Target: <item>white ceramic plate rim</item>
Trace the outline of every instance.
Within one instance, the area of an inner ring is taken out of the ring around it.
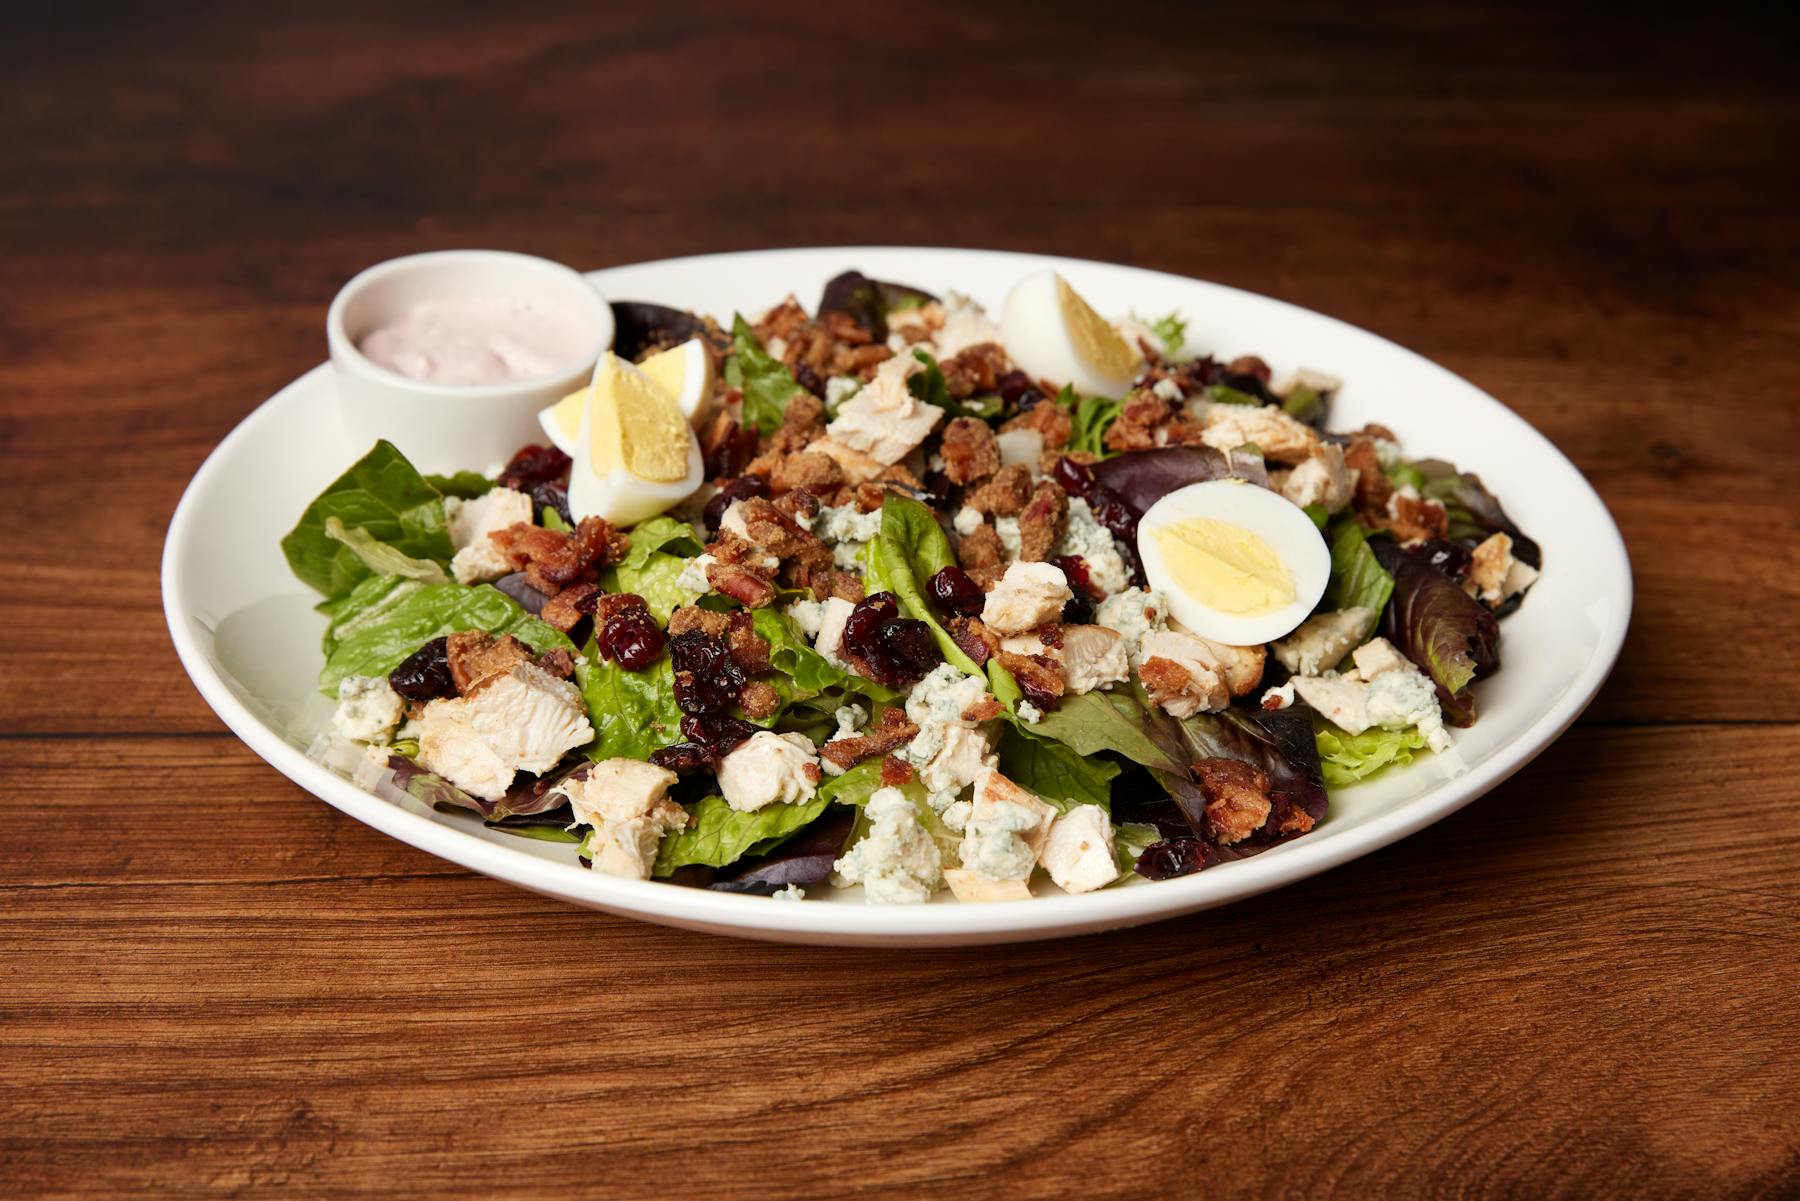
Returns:
[[[1180,915],[1269,891],[1382,848],[1444,817],[1509,778],[1559,736],[1590,702],[1616,661],[1629,621],[1632,588],[1627,550],[1608,515],[1605,574],[1618,610],[1570,687],[1513,741],[1471,769],[1382,814],[1338,832],[1303,837],[1242,861],[1178,879],[1075,896],[1044,896],[1027,902],[889,907],[789,902],[611,877],[484,840],[377,798],[307,756],[259,718],[234,695],[189,627],[196,606],[186,592],[179,567],[196,549],[189,538],[198,499],[213,476],[291,391],[316,383],[322,364],[259,406],[214,449],[191,481],[171,520],[161,564],[165,614],[179,658],[203,697],[238,738],[289,779],[364,824],[450,862],[546,895],[662,923],[775,940],[846,944],[925,945],[1027,940],[1092,932]],[[607,275],[650,268],[724,266],[735,261],[830,254],[846,265],[895,253],[1005,259],[1019,264],[1130,273],[1187,286],[1197,283],[1266,305],[1278,305],[1349,330],[1438,374],[1488,421],[1514,423],[1544,459],[1560,465],[1602,515],[1606,507],[1572,463],[1523,419],[1464,379],[1378,336],[1279,300],[1171,274],[1088,260],[952,248],[862,246],[735,252],[627,265],[589,273],[605,292]]]

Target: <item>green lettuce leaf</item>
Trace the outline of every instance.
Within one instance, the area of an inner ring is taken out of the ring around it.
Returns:
[[[631,566],[628,562],[600,573],[601,585],[607,592],[632,593],[641,596],[657,621],[666,626],[674,609],[694,602],[700,596],[678,583],[689,559],[660,551],[653,551],[647,555],[639,566]]]
[[[1303,384],[1296,384],[1282,403],[1282,412],[1296,419],[1311,424],[1323,419],[1326,411],[1326,402],[1324,397],[1317,391]]]
[[[1111,784],[1122,768],[1111,759],[1080,755],[1065,743],[1032,735],[1025,729],[1010,724],[1003,726],[998,746],[999,768],[1003,774],[1064,812],[1080,804],[1094,804],[1110,811]]]
[[[1121,823],[1115,827],[1115,856],[1121,875],[1116,884],[1130,878],[1138,860],[1147,848],[1165,837],[1157,826],[1146,823]]]
[[[742,420],[762,434],[771,434],[781,425],[788,402],[804,391],[785,366],[766,352],[742,315],[734,315],[732,331],[735,352],[727,366],[727,381],[743,390]]]
[[[325,518],[324,531],[327,537],[348,547],[371,572],[372,577],[396,577],[431,584],[450,582],[450,577],[438,562],[410,557],[391,545],[378,541],[364,528],[347,529],[339,518],[334,515]]]
[[[666,653],[644,671],[630,671],[613,662],[599,658],[590,639],[583,667],[578,668],[576,680],[584,696],[597,737],[585,753],[596,762],[611,758],[649,759],[650,753],[681,740],[680,726],[681,714],[674,695],[672,663]]]
[[[428,641],[457,631],[479,629],[498,634],[512,634],[540,653],[555,649],[574,650],[573,644],[558,630],[529,614],[511,598],[488,585],[467,586],[450,583],[422,586],[357,622],[352,630],[339,629],[336,644],[319,676],[319,691],[335,698],[341,681],[351,675],[385,676]]]
[[[475,472],[464,470],[451,475],[425,475],[427,482],[441,494],[446,497],[454,496],[463,499],[474,499],[484,495],[496,486],[495,482]]]
[[[901,699],[902,693],[884,685],[838,668],[813,649],[796,623],[785,614],[771,607],[752,611],[753,627],[770,645],[770,661],[777,674],[773,682],[788,704],[811,699],[832,690],[855,693],[876,702],[891,703]]]
[[[884,501],[880,531],[869,547],[869,569],[870,591],[891,591],[908,615],[927,624],[945,659],[969,675],[983,675],[981,668],[960,649],[938,620],[923,594],[924,584],[942,568],[956,564],[950,543],[932,510],[920,502],[890,493]]]
[[[861,764],[844,774],[825,780],[810,799],[802,802],[775,802],[753,812],[736,812],[718,795],[709,795],[689,807],[691,817],[688,827],[664,836],[652,874],[664,878],[680,867],[692,865],[723,867],[749,855],[768,853],[820,816],[832,802],[860,807],[881,785],[879,759]]]
[[[1071,452],[1087,452],[1102,458],[1108,457],[1113,453],[1106,448],[1104,439],[1107,431],[1121,412],[1124,400],[1095,396],[1079,396],[1066,384],[1057,398],[1057,403],[1070,412],[1073,428],[1068,448]]]
[[[369,576],[343,596],[319,603],[314,609],[326,616],[329,624],[322,638],[322,649],[327,657],[331,654],[340,641],[379,619],[381,614],[395,606],[407,596],[425,586],[421,581],[394,576]]]
[[[1315,737],[1325,782],[1330,787],[1344,786],[1371,775],[1391,764],[1405,764],[1411,761],[1413,752],[1427,748],[1427,740],[1416,726],[1395,730],[1372,728],[1354,736],[1321,719],[1315,722]]]
[[[442,496],[391,443],[382,440],[310,504],[293,530],[281,540],[282,550],[295,576],[328,598],[340,597],[373,573],[357,550],[326,533],[326,520],[335,517],[345,530],[359,530],[412,560],[430,560],[446,566],[455,551],[447,530]]]
[[[1162,345],[1165,356],[1172,361],[1178,359],[1185,347],[1187,323],[1178,310],[1173,310],[1160,318],[1150,319],[1131,314],[1131,319],[1149,327]]]
[[[1331,568],[1325,595],[1326,602],[1332,610],[1364,606],[1378,614],[1382,612],[1394,588],[1394,577],[1382,567],[1368,543],[1368,532],[1353,515],[1346,513],[1330,523],[1326,530],[1326,538],[1330,548]]]
[[[629,532],[630,548],[620,567],[642,569],[653,554],[660,551],[677,557],[688,558],[700,554],[703,548],[689,523],[666,515],[653,518],[634,527]]]
[[[1233,404],[1256,406],[1260,407],[1263,403],[1260,398],[1227,385],[1216,384],[1207,386],[1205,391],[1209,399],[1215,402]]]
[[[1020,726],[1034,737],[1052,739],[1067,746],[1082,758],[1109,751],[1153,770],[1187,774],[1187,758],[1182,753],[1178,724],[1130,690],[1120,688],[1064,697],[1056,709],[1047,712],[1036,722]],[[1010,691],[1017,692],[1016,682]]]
[[[989,419],[999,416],[1004,404],[1003,399],[997,395],[977,396],[965,401],[958,401],[949,394],[945,378],[934,356],[924,350],[913,349],[914,357],[926,365],[925,370],[908,377],[907,388],[917,399],[944,410],[951,418],[966,416]]]

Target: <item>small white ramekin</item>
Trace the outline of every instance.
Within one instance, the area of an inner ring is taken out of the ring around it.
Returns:
[[[544,441],[537,412],[590,382],[598,356],[612,344],[615,327],[610,303],[578,272],[552,261],[516,253],[485,250],[452,250],[401,257],[368,268],[349,281],[334,298],[327,315],[327,336],[342,419],[356,443],[385,439],[396,445],[420,471],[446,474],[465,469],[487,472],[527,443]],[[378,365],[357,350],[357,342],[378,326],[398,319],[419,302],[449,297],[525,299],[579,322],[589,336],[580,355],[552,374],[499,384],[470,386],[421,382]]]

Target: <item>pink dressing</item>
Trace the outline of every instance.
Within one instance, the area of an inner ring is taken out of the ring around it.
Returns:
[[[450,385],[485,385],[531,379],[568,367],[590,347],[580,324],[530,301],[504,298],[451,297],[421,302],[396,321],[372,330],[357,343],[358,350],[377,365],[415,380]]]

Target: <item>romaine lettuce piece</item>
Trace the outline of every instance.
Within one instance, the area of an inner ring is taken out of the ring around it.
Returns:
[[[462,630],[485,630],[494,634],[512,634],[540,653],[555,649],[576,650],[560,631],[525,612],[514,600],[488,585],[467,586],[450,583],[424,586],[356,622],[353,629],[338,628],[339,637],[320,674],[319,689],[333,699],[342,680],[351,675],[385,676],[429,640]]]
[[[1344,786],[1374,774],[1390,764],[1410,763],[1414,751],[1425,749],[1428,741],[1416,726],[1395,730],[1373,727],[1360,734],[1352,735],[1327,722],[1315,722],[1315,738],[1325,783],[1332,787]]]
[[[742,420],[763,435],[773,433],[780,426],[788,404],[794,397],[805,391],[783,364],[768,354],[742,316],[734,315],[732,331],[735,352],[726,365],[727,381],[743,391]]]
[[[666,653],[643,671],[632,671],[598,656],[590,638],[584,665],[576,672],[597,738],[584,752],[594,761],[616,758],[647,760],[651,753],[681,740],[680,724],[682,715],[674,695],[672,662]]]
[[[326,533],[326,520],[335,516],[346,530],[358,530],[412,560],[429,560],[446,567],[454,551],[448,532],[442,496],[390,442],[379,441],[368,453],[328,487],[308,506],[295,528],[281,540],[282,549],[294,575],[330,599],[340,597],[373,573],[358,550]]]
[[[1368,533],[1353,514],[1346,513],[1330,523],[1325,534],[1330,549],[1331,563],[1325,599],[1330,608],[1338,610],[1355,607],[1366,608],[1378,614],[1382,612],[1394,588],[1394,577],[1383,567],[1370,547]]]
[[[1064,743],[1031,735],[1018,726],[1009,723],[1003,726],[997,748],[1000,771],[1009,779],[1039,796],[1063,813],[1080,804],[1094,804],[1110,811],[1112,781],[1122,771],[1118,762],[1098,756],[1083,756]]]

